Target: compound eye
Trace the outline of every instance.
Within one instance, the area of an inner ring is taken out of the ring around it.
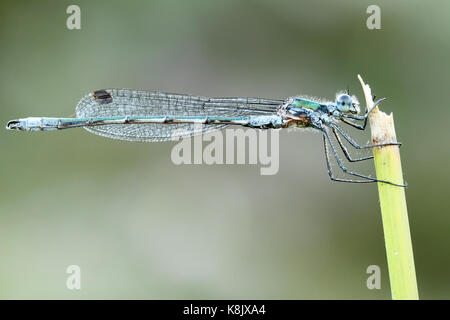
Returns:
[[[341,94],[343,95],[338,96],[336,100],[336,101],[338,105],[347,106],[352,106],[353,104],[352,98],[349,95],[345,94]]]

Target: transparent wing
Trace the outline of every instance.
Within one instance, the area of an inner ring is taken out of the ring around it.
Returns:
[[[76,114],[78,118],[125,116],[212,116],[235,117],[255,115],[270,115],[276,113],[284,100],[275,100],[255,98],[214,98],[128,89],[104,89],[102,98],[92,92],[80,100],[76,108]],[[95,134],[115,139],[132,141],[151,142],[172,140],[220,129],[228,126],[223,124],[215,125],[204,125],[200,128],[189,123],[169,124],[151,123],[147,124],[106,125],[95,127],[85,127],[85,129]]]

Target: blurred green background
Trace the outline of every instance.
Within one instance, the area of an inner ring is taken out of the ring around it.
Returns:
[[[320,134],[309,132],[281,132],[280,137],[280,171],[275,176],[261,176],[257,165],[174,165],[169,158],[174,142],[149,144],[122,142],[95,136],[81,129],[46,133],[7,132],[0,129],[0,299],[29,298],[247,299],[390,299],[390,292],[376,185],[332,184],[327,176]],[[405,177],[409,184],[407,195],[420,298],[450,298],[449,161],[448,105],[450,41],[450,1],[169,1],[155,1],[2,1],[0,5],[0,114],[2,123],[25,116],[73,116],[77,101],[91,90],[112,87],[139,88],[211,96],[252,96],[277,99],[303,93],[333,99],[336,91],[349,87],[363,101],[356,75],[360,73],[378,96],[389,97],[382,109],[395,114],[397,136],[404,144],[401,150]],[[382,290],[366,289],[366,267],[379,264],[382,276]],[[73,3],[81,7],[81,30],[66,29],[66,8]],[[66,267],[73,264],[81,266],[81,290],[66,289]],[[367,8],[372,3],[381,7],[381,30],[366,29]]]

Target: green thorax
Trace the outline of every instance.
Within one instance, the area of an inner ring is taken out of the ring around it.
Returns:
[[[305,108],[308,109],[315,110],[319,109],[322,105],[323,104],[302,98],[296,97],[294,98],[293,98],[291,103],[290,104],[291,107]]]

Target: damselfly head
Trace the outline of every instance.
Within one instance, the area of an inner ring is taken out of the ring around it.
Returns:
[[[355,97],[353,97],[347,94],[339,94],[336,98],[336,105],[337,109],[343,113],[348,114],[358,114],[359,112],[359,107],[358,102]]]

